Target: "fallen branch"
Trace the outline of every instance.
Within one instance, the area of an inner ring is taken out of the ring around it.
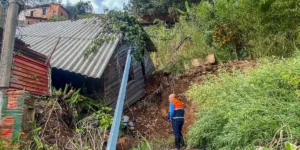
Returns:
[[[74,91],[72,90],[70,90],[67,95],[63,96],[63,98],[61,99],[65,100],[71,98],[74,93]]]
[[[183,44],[187,39],[191,39],[191,35],[193,34],[190,34],[190,35],[184,38],[180,43],[174,50],[175,51],[177,51]]]
[[[50,118],[54,109],[54,107],[57,101],[57,98],[53,105],[50,111],[49,115],[45,124],[45,126],[43,130],[41,138],[42,137],[43,137],[45,130],[46,128],[47,130],[47,125]]]

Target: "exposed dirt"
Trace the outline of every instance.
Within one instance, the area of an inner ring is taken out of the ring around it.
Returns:
[[[157,138],[167,138],[173,135],[171,124],[167,119],[168,113],[168,107],[169,103],[168,98],[169,94],[174,93],[178,96],[177,97],[185,103],[185,123],[183,129],[183,134],[186,134],[188,131],[188,127],[194,123],[195,119],[195,114],[197,106],[190,101],[188,101],[185,93],[189,88],[192,83],[201,84],[206,78],[208,73],[213,74],[217,74],[217,70],[220,68],[226,68],[229,72],[233,68],[242,70],[246,70],[255,66],[255,62],[239,61],[232,61],[222,65],[211,65],[207,64],[190,70],[185,74],[180,76],[173,76],[168,73],[162,72],[158,72],[153,75],[149,76],[145,78],[146,84],[146,98],[143,100],[138,102],[130,107],[125,113],[132,120],[136,122],[136,129],[145,137],[150,139]]]

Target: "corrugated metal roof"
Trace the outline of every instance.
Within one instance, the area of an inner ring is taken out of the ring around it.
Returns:
[[[62,37],[50,61],[51,67],[61,69],[95,78],[100,78],[111,57],[119,42],[121,38],[121,34],[109,33],[105,32],[104,28],[106,24],[98,18],[91,18],[89,19],[83,19],[75,21],[50,22],[44,23],[39,23],[20,28],[20,29],[16,35],[27,44],[29,44],[31,49],[47,56],[50,54],[53,48],[59,37]],[[98,37],[104,36],[112,36],[116,39],[103,44],[95,53],[90,55],[86,60],[84,57],[84,53],[89,47],[92,41]]]

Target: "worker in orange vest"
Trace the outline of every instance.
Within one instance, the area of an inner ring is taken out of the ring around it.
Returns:
[[[175,99],[175,94],[171,94],[169,97],[169,103],[170,101],[169,108],[169,116],[168,118],[171,123],[172,121],[172,126],[175,137],[175,143],[176,149],[179,149],[184,146],[184,141],[182,133],[182,129],[184,122],[184,103],[179,100],[176,97]]]

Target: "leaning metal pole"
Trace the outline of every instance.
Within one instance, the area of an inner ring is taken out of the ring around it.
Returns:
[[[109,138],[106,150],[116,150],[117,141],[118,139],[119,131],[121,120],[123,109],[124,102],[126,94],[126,90],[128,79],[129,71],[131,63],[131,56],[132,48],[130,47],[128,51],[127,58],[124,71],[121,85],[118,98],[117,104],[115,110],[113,122],[112,126],[110,131]]]

